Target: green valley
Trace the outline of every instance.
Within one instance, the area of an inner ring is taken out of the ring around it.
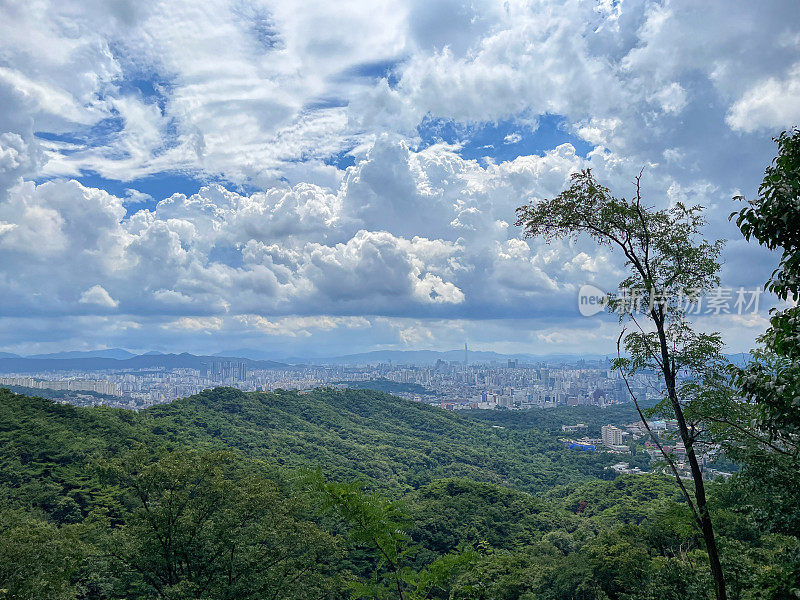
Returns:
[[[0,564],[0,576],[9,598],[414,598],[698,598],[709,591],[710,579],[701,559],[702,544],[687,515],[687,507],[672,480],[658,475],[610,478],[610,456],[565,451],[554,433],[533,429],[524,421],[503,427],[370,390],[320,388],[311,392],[244,393],[230,388],[219,388],[137,413],[100,407],[84,409],[0,390],[0,552],[11,559]],[[785,597],[800,550],[795,536],[764,532],[750,513],[736,509],[734,500],[746,492],[734,482],[714,486],[715,512],[728,553],[743,599],[753,587],[773,589],[772,599]]]

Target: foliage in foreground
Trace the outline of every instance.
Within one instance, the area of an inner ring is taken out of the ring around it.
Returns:
[[[605,481],[583,476],[565,485],[541,486],[535,495],[518,486],[497,483],[489,461],[481,481],[455,476],[427,479],[423,484],[390,488],[361,473],[362,484],[346,483],[314,471],[276,466],[269,444],[290,439],[288,432],[255,446],[254,422],[271,420],[269,403],[221,388],[156,411],[139,414],[100,408],[78,409],[0,391],[0,556],[0,586],[6,598],[134,599],[307,598],[600,599],[707,598],[712,588],[699,533],[693,528],[687,506],[668,479],[656,476],[626,477]],[[733,598],[791,598],[800,576],[800,549],[796,536],[766,530],[740,507],[741,486],[736,482],[713,486],[712,502]],[[342,404],[357,403],[362,418],[391,408],[402,417],[384,426],[390,430],[411,419],[405,426],[424,435],[451,419],[466,431],[488,431],[483,442],[500,448],[519,441],[502,431],[377,393],[356,391]],[[421,480],[401,446],[390,455],[397,481]],[[318,403],[324,413],[325,391],[298,398],[296,408]],[[308,430],[298,429],[294,447],[300,456]],[[521,441],[539,439],[529,430],[520,428]],[[373,423],[364,438],[385,433]],[[289,413],[284,398],[280,415]]]

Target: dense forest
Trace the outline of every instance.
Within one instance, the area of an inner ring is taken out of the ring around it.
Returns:
[[[375,391],[322,389],[311,392],[244,393],[230,388],[220,388],[139,413],[102,407],[80,408],[0,390],[0,571],[3,593],[10,598],[577,598],[701,598],[711,586],[702,557],[702,542],[688,517],[686,504],[669,478],[657,475],[609,479],[608,456],[564,451],[554,434],[530,428],[525,414],[503,428]],[[800,546],[792,531],[771,517],[740,476],[713,486],[713,504],[733,593],[740,598],[790,598],[795,593],[800,566]]]

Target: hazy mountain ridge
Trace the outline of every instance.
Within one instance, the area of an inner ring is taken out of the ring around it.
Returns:
[[[464,361],[464,349],[441,350],[378,350],[329,356],[288,356],[278,352],[246,348],[227,350],[213,356],[241,356],[253,359],[270,360],[292,364],[307,364],[324,365],[371,364],[391,362],[401,364],[433,364],[440,360],[459,363]],[[490,351],[468,349],[467,363],[504,363],[511,359],[526,363],[541,362],[561,363],[580,360],[604,360],[607,355],[593,354],[560,354],[556,353],[541,355],[526,353],[501,353]]]
[[[19,358],[34,359],[60,359],[97,358],[109,358],[119,360],[123,360],[137,356],[135,353],[119,348],[114,348],[110,349],[105,349],[86,351],[71,351],[29,355],[23,356]]]
[[[318,359],[311,362],[321,364],[360,364],[392,361],[401,364],[430,364],[442,360],[449,362],[463,362],[465,358],[464,349],[444,351],[422,350],[385,350],[368,352]],[[534,362],[549,362],[560,363],[581,360],[603,360],[606,356],[591,354],[582,355],[572,354],[551,354],[545,355],[523,354],[503,354],[491,351],[468,350],[466,359],[468,363],[505,362],[512,360],[529,363]]]
[[[169,369],[182,368],[199,369],[204,365],[215,361],[228,360],[242,361],[247,363],[249,368],[265,369],[286,368],[292,368],[288,365],[268,360],[255,360],[244,358],[194,355],[186,353],[179,354],[143,354],[124,359],[97,357],[59,358],[30,358],[26,357],[10,358],[0,358],[0,373],[26,373],[50,371],[76,370],[80,371],[141,369],[146,368],[165,368]]]
[[[328,357],[300,357],[284,356],[254,349],[241,349],[221,352],[210,355],[196,355],[184,352],[179,354],[150,351],[137,355],[123,349],[104,349],[92,351],[74,351],[22,356],[12,353],[0,352],[0,373],[23,373],[44,371],[81,370],[85,371],[154,368],[187,368],[200,369],[202,365],[221,360],[245,361],[249,368],[264,369],[290,369],[294,366],[309,365],[365,365],[383,363],[414,365],[431,365],[440,360],[460,363],[464,362],[464,350],[435,351],[431,350],[382,350]],[[504,354],[491,351],[469,350],[467,356],[468,364],[505,364],[510,360],[526,364],[558,364],[575,363],[581,360],[590,361],[606,361],[610,356],[597,354]],[[751,360],[748,352],[725,355],[734,364],[741,365]]]

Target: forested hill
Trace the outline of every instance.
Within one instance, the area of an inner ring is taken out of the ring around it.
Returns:
[[[71,462],[70,456],[117,451],[139,440],[152,447],[207,449],[233,449],[249,457],[288,467],[320,467],[328,477],[338,480],[368,480],[396,495],[442,477],[463,477],[502,484],[528,491],[542,491],[557,485],[610,476],[605,468],[612,460],[604,456],[565,451],[554,435],[531,430],[510,430],[475,421],[445,411],[370,390],[318,389],[306,394],[290,391],[244,393],[232,388],[219,388],[137,413],[111,408],[78,408],[5,392],[0,399],[0,445],[5,467],[14,457],[65,456],[63,462]]]
[[[80,408],[0,390],[0,595],[11,600],[193,600],[240,599],[451,599],[632,600],[709,598],[711,584],[703,557],[702,540],[673,481],[660,475],[605,480],[605,456],[565,451],[553,435],[524,427],[504,428],[373,391],[320,389],[306,395],[295,392],[251,393],[221,388],[141,412],[104,408]],[[783,524],[753,517],[766,511],[737,511],[737,497],[757,502],[746,485],[716,484],[710,488],[731,585],[740,599],[793,597],[800,570],[800,545]]]

